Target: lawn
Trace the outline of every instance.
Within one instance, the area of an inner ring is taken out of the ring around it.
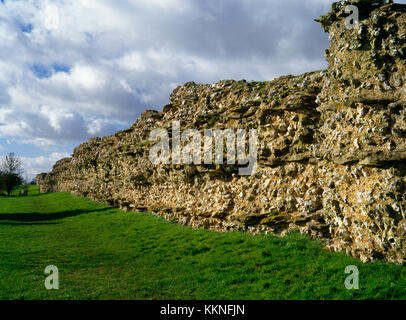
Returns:
[[[46,194],[39,195],[35,189],[31,189],[31,197],[0,197],[0,299],[325,299],[406,299],[406,267],[379,262],[366,264],[340,253],[327,252],[320,243],[296,234],[281,238],[269,235],[253,236],[239,232],[221,233],[205,230],[198,230],[171,223],[147,213],[128,213],[64,193]],[[348,291],[344,285],[346,275],[343,270],[349,265],[357,265],[360,271],[360,289]],[[46,290],[44,286],[45,275],[44,270],[47,265],[56,265],[59,270],[59,290]]]
[[[38,188],[34,185],[29,185],[28,188],[28,193],[31,195],[38,194],[39,192]],[[11,196],[19,196],[20,194],[20,193],[25,189],[21,186],[14,188],[11,193]],[[7,194],[7,192],[5,191],[0,191],[0,197],[2,196],[6,196]]]

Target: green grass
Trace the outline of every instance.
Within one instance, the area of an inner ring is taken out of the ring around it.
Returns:
[[[168,222],[147,213],[127,213],[63,193],[52,194],[34,195],[28,197],[0,198],[0,299],[367,299],[397,299],[406,297],[406,268],[381,262],[364,264],[357,260],[340,253],[331,253],[323,250],[321,244],[294,233],[283,239],[268,235],[254,236],[238,232],[220,233],[204,230],[196,230]],[[357,265],[360,271],[360,290],[347,291],[343,285],[347,275],[343,272],[347,265]],[[58,266],[60,275],[60,289],[47,291],[44,286],[44,268],[49,265]]]
[[[29,185],[28,187],[28,191],[29,195],[34,195],[39,193],[38,188],[34,185]],[[19,196],[20,191],[23,191],[24,188],[21,186],[14,188],[11,192],[11,196],[16,197],[14,196]],[[0,192],[0,196],[4,196],[7,194],[6,191],[2,191],[4,192]]]

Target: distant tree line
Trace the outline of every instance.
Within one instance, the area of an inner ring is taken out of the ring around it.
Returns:
[[[0,162],[0,193],[6,192],[7,196],[11,196],[12,191],[15,187],[23,185],[21,192],[24,195],[28,195],[28,183],[24,181],[23,174],[24,172],[22,162],[14,153],[8,153]]]

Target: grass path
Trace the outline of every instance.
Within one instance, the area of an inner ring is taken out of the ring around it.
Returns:
[[[63,193],[11,198],[0,197],[0,299],[367,299],[393,299],[406,298],[406,268],[381,262],[364,264],[343,254],[326,252],[319,243],[295,234],[282,239],[274,236],[254,236],[238,232],[220,234],[205,230],[196,230],[171,223],[145,213],[127,213]],[[347,291],[344,286],[344,268],[349,265],[357,265],[360,271],[360,290]],[[60,277],[60,289],[48,291],[44,286],[44,268],[49,265],[58,266]]]

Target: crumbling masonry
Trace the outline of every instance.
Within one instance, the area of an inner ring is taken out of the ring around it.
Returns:
[[[188,83],[175,89],[162,112],[145,111],[132,127],[112,136],[92,139],[76,148],[72,157],[58,161],[51,173],[39,175],[36,180],[42,192],[66,191],[130,211],[149,211],[186,225],[209,228],[220,231],[241,230],[254,233],[265,232],[283,235],[294,230],[325,240],[329,249],[341,250],[367,261],[377,258],[399,263],[406,261],[406,56],[406,5],[387,3],[392,1],[348,1],[333,4],[331,12],[317,20],[330,35],[331,46],[325,53],[329,69],[296,76],[285,76],[269,82],[223,81],[210,85]],[[169,132],[174,120],[180,121],[183,130],[193,128],[203,131],[208,128],[257,128],[259,133],[258,168],[253,176],[240,176],[235,165],[152,165],[149,159],[150,142],[149,135],[153,128],[167,128]],[[344,9],[349,3],[359,6],[360,20],[358,28],[348,29],[344,23],[347,16]]]

